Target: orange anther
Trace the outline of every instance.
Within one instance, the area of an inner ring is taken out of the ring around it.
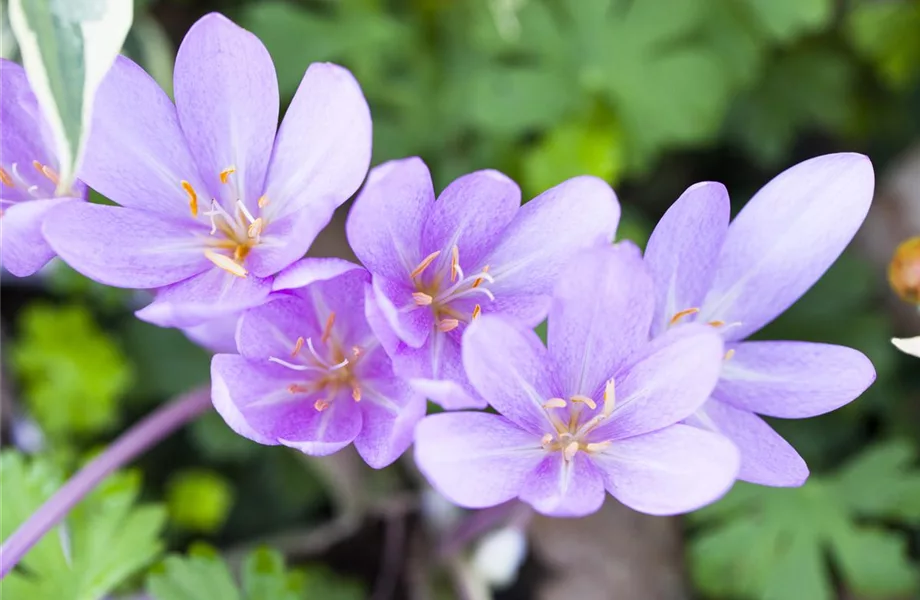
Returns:
[[[481,306],[478,304],[476,304],[472,312],[472,319],[476,319],[480,316],[481,312]]]
[[[725,326],[725,322],[721,320],[713,320],[708,322],[708,325],[718,328],[719,327]]]
[[[362,397],[361,389],[357,384],[353,384],[352,389],[352,397],[355,402],[360,402]]]
[[[675,325],[682,319],[687,316],[696,314],[700,312],[700,308],[688,308],[675,313],[672,317],[670,321],[670,325]]]
[[[458,274],[459,260],[459,250],[458,246],[454,245],[451,250],[451,260],[450,266],[451,268],[450,279],[453,283],[456,279]]]
[[[459,320],[455,319],[443,319],[438,322],[438,329],[442,332],[447,332],[451,331],[455,329],[459,326]]]
[[[314,408],[319,412],[321,412],[329,408],[329,404],[326,400],[322,399],[318,399],[314,404]]]
[[[10,187],[15,187],[14,181],[12,179],[9,173],[4,169],[0,166],[0,182]]]
[[[414,292],[412,296],[416,305],[421,306],[426,306],[431,305],[433,301],[433,297],[427,293],[421,292]]]
[[[410,278],[414,279],[422,273],[439,255],[441,251],[435,251],[424,258],[414,270],[410,274]]]
[[[323,332],[320,340],[324,343],[326,343],[331,335],[332,328],[335,320],[335,313],[331,311],[327,318]]]
[[[243,266],[226,255],[220,254],[209,249],[204,250],[205,257],[207,258],[218,267],[237,277],[245,278],[248,274],[248,272]]]
[[[269,203],[269,198],[265,195],[261,195],[258,199],[257,203],[259,208],[263,208],[265,206]]]
[[[222,184],[227,184],[230,175],[236,171],[235,167],[230,166],[220,172],[219,176]]]
[[[474,288],[478,287],[484,280],[485,279],[480,277],[475,280],[472,286]],[[482,269],[482,273],[487,273],[489,269],[489,265],[485,265]]]
[[[301,350],[305,342],[305,340],[302,336],[297,338],[293,349],[291,353],[291,357],[295,357]]]
[[[197,218],[198,214],[198,201],[197,194],[192,185],[187,180],[183,180],[179,183],[186,193],[189,199],[189,205],[192,216]]]

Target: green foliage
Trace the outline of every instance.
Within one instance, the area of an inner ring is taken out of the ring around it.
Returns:
[[[11,365],[21,384],[25,401],[40,424],[49,435],[96,433],[113,425],[118,417],[118,400],[132,384],[132,369],[118,346],[98,326],[87,309],[79,305],[58,307],[42,304],[32,304],[20,315],[15,345],[10,348]]]
[[[883,527],[884,523],[920,523],[920,472],[914,464],[916,451],[907,443],[893,441],[868,449],[831,477],[812,477],[804,487],[796,489],[767,488],[740,483],[721,501],[692,515],[695,523],[707,526],[691,542],[689,550],[693,580],[703,591],[714,596],[749,599],[831,600],[834,588],[826,564],[828,558],[839,573],[846,588],[859,596],[888,597],[914,592],[920,580],[920,569],[907,558],[907,541],[903,534]]]
[[[222,526],[233,504],[234,494],[232,486],[227,479],[214,471],[201,469],[191,469],[174,473],[168,482],[166,500],[171,521],[183,530],[212,533]]]
[[[871,61],[885,81],[894,87],[903,87],[918,79],[917,66],[920,62],[920,37],[917,33],[920,29],[920,4],[914,0],[897,0],[889,2],[877,2],[861,1],[848,15],[848,32],[855,48]]]
[[[188,557],[170,556],[149,576],[147,584],[148,593],[156,600],[199,600],[203,598],[219,598],[223,600],[292,600],[311,599],[334,600],[357,600],[366,597],[359,585],[337,577],[321,568],[286,570],[283,557],[277,552],[266,548],[256,549],[246,557],[242,566],[239,584],[236,583],[228,567],[213,550],[199,545],[192,548]]]
[[[210,357],[207,352],[193,343],[178,330],[161,328],[131,317],[123,329],[123,339],[124,347],[134,363],[137,375],[134,389],[135,393],[147,399],[157,399],[174,396],[188,390],[206,383],[210,372]]]
[[[135,505],[140,487],[140,478],[137,472],[126,472],[111,476],[76,507],[68,516],[64,523],[48,533],[29,551],[20,563],[20,569],[11,573],[0,582],[0,596],[33,600],[99,600],[151,563],[162,550],[158,535],[165,520],[165,513],[162,508],[152,505]],[[45,459],[28,460],[16,452],[7,451],[0,454],[0,503],[3,507],[3,518],[0,522],[0,533],[4,540],[62,484],[62,475]]]

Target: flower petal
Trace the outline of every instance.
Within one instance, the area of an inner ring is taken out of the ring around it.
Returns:
[[[435,202],[423,230],[422,255],[426,256],[435,251],[442,251],[438,260],[446,265],[450,260],[451,249],[456,245],[459,250],[460,266],[467,272],[481,265],[481,259],[491,251],[498,241],[501,233],[513,219],[521,203],[521,192],[516,183],[502,173],[492,170],[482,170],[458,178],[446,187]]]
[[[647,244],[645,258],[656,287],[656,311],[652,334],[657,335],[667,328],[672,317],[679,312],[691,308],[699,308],[712,282],[720,252],[728,227],[730,216],[730,202],[727,190],[720,182],[702,182],[687,189],[667,211],[656,226]]]
[[[25,277],[36,272],[55,256],[55,252],[46,242],[42,233],[42,224],[46,214],[60,204],[79,200],[68,198],[30,200],[15,204],[6,209],[2,216],[2,225],[0,229],[2,252],[0,259],[4,268],[17,277]]]
[[[562,388],[562,397],[567,398],[576,394],[594,397],[608,379],[620,369],[636,349],[647,343],[654,306],[653,284],[642,259],[628,248],[607,246],[577,253],[563,272],[555,289],[548,321],[548,349]]]
[[[405,382],[394,376],[390,370],[389,377],[361,382],[362,396],[360,406],[363,416],[363,428],[355,440],[355,447],[364,460],[373,468],[382,468],[392,463],[408,449],[412,442],[416,425],[424,417],[427,406],[424,397],[417,393]],[[381,348],[379,354],[385,355]]]
[[[240,197],[253,211],[262,192],[278,121],[279,97],[277,80],[271,57],[259,39],[220,14],[210,13],[197,21],[188,31],[177,52],[174,75],[174,89],[179,120],[210,196],[219,199],[224,207],[231,207]],[[229,168],[236,168],[224,184],[221,180],[221,172]]]
[[[273,291],[280,291],[300,288],[308,285],[316,281],[326,280],[356,269],[362,269],[362,266],[340,258],[319,258],[307,257],[296,262],[277,274],[273,281]]]
[[[202,324],[181,329],[182,331],[192,342],[213,353],[236,353],[237,349],[235,337],[240,315],[232,314],[227,316],[209,320]]]
[[[325,456],[335,453],[354,441],[363,428],[363,413],[347,392],[342,391],[337,398],[329,400],[330,407],[320,412],[312,408],[301,407],[298,411],[289,413],[285,429],[279,436],[279,443],[298,450],[306,454],[317,456]],[[314,414],[308,414],[310,410]]]
[[[243,412],[246,406],[260,397],[282,387],[282,383],[272,375],[285,375],[280,369],[270,369],[268,373],[256,363],[248,361],[237,355],[231,354],[217,354],[211,360],[212,401],[217,411],[229,426],[238,434],[261,444],[278,445],[276,437],[270,432],[258,431],[252,427]]]
[[[477,392],[500,413],[521,427],[540,437],[552,429],[543,405],[546,400],[555,396],[556,386],[552,379],[546,349],[533,331],[517,328],[498,317],[484,316],[472,322],[463,335],[462,359],[468,378]]]
[[[191,220],[190,197],[180,184],[184,179],[196,192],[201,212],[205,210],[209,190],[200,178],[179,123],[174,105],[155,81],[136,64],[119,55],[101,83],[94,100],[93,120],[79,174],[81,179],[104,196],[126,207],[154,211],[176,219]],[[201,222],[205,223],[206,217],[200,215]]]
[[[266,360],[273,357],[288,361],[297,345],[297,337],[312,338],[319,338],[324,324],[319,322],[312,303],[307,299],[297,295],[273,294],[267,303],[246,311],[241,317],[236,336],[238,349],[241,355],[252,360]]]
[[[827,413],[849,403],[863,393],[875,379],[875,371],[869,359],[859,351],[844,346],[801,342],[758,342],[735,343],[728,351],[733,353],[731,359],[725,362],[720,381],[713,395],[717,399],[741,409],[773,417],[790,418],[805,418]]]
[[[79,272],[101,283],[125,288],[152,288],[168,285],[202,272],[213,266],[203,253],[204,246],[193,227],[186,223],[145,211],[79,202],[71,202],[59,206],[45,217],[43,228],[45,238],[62,259]],[[201,232],[206,235],[208,231],[202,227]]]
[[[328,223],[335,209],[355,193],[366,176],[371,158],[372,128],[369,108],[358,83],[349,71],[339,66],[327,63],[314,63],[309,66],[288,109],[280,126],[271,159],[265,192],[269,200],[265,214],[279,216],[305,210],[312,214],[317,232]]]
[[[732,441],[740,451],[742,464],[737,479],[768,486],[783,487],[797,487],[805,482],[809,474],[808,468],[804,461],[790,444],[780,436],[762,419],[753,413],[735,408],[723,402],[711,399],[696,413],[685,421],[689,425],[720,433]]]
[[[530,504],[539,512],[545,515],[559,517],[582,517],[600,510],[606,496],[601,473],[584,453],[577,453],[572,461],[564,461],[561,451],[547,455],[530,476],[520,495],[521,500]]]
[[[374,302],[380,315],[384,318],[389,329],[397,338],[413,349],[422,347],[429,338],[434,328],[434,318],[430,309],[426,307],[416,307],[411,295],[414,290],[408,286],[408,277],[406,284],[375,275],[371,282]]]
[[[420,470],[434,488],[452,502],[466,508],[481,508],[500,504],[518,496],[532,472],[546,455],[538,438],[521,429],[507,419],[497,415],[471,412],[430,415],[418,424],[415,434],[415,460]]]
[[[449,411],[469,408],[485,408],[487,404],[472,387],[463,368],[460,339],[455,332],[446,333],[435,330],[421,348],[415,349],[403,345],[393,355],[394,365],[398,374],[409,382],[416,391]]]
[[[602,473],[606,489],[623,504],[640,512],[655,515],[671,515],[689,512],[715,501],[727,492],[733,484],[739,468],[739,453],[732,443],[722,436],[684,425],[678,424],[643,435],[617,441],[603,451],[592,455],[592,459]]]
[[[398,282],[409,282],[409,275],[421,261],[421,236],[422,228],[434,201],[433,185],[427,166],[417,157],[390,161],[372,169],[362,190],[355,200],[346,222],[346,230],[348,241],[359,260],[373,273]]]
[[[805,161],[781,173],[757,193],[733,221],[726,236],[711,289],[704,302],[699,319],[705,321],[716,320],[741,324],[728,331],[727,339],[742,339],[759,329],[785,310],[813,285],[842,252],[863,222],[872,199],[874,184],[873,168],[868,158],[859,154],[843,153],[822,156]]]

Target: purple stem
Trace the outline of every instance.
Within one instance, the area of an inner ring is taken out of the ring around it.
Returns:
[[[211,405],[209,388],[200,388],[182,395],[174,401],[159,408],[126,431],[103,452],[83,467],[17,529],[0,547],[0,580],[13,569],[30,548],[65,517],[70,510],[112,472],[122,467],[143,452],[205,411]]]

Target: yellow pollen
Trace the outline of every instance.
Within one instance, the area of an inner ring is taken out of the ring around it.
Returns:
[[[424,258],[414,270],[410,274],[410,278],[414,279],[420,275],[440,254],[440,251],[435,251]]]
[[[724,326],[726,324],[724,321],[720,320],[713,320],[708,322],[708,326],[709,325],[716,328]]]
[[[485,279],[480,277],[476,279],[472,285],[473,289],[479,286],[484,280]],[[483,274],[484,273],[488,273],[489,267],[489,265],[485,265],[482,269]]]
[[[218,267],[237,277],[245,278],[248,274],[248,271],[243,266],[226,255],[220,254],[209,249],[204,250],[205,257],[207,258]]]
[[[362,398],[361,390],[359,386],[353,383],[352,388],[352,397],[355,402],[360,402]]]
[[[548,449],[552,442],[554,438],[553,434],[549,433],[546,433],[541,440],[541,444],[544,449]]]
[[[293,349],[291,353],[291,357],[295,357],[301,350],[306,340],[301,336],[296,341]]]
[[[250,247],[245,245],[237,245],[234,249],[234,260],[238,262],[242,262],[249,253]]]
[[[48,179],[53,183],[57,185],[59,181],[57,174],[54,170],[36,160],[34,160],[32,164],[35,169],[42,175]]]
[[[321,412],[329,408],[329,404],[326,400],[322,399],[318,399],[314,404],[314,408],[319,412]]]
[[[595,452],[602,451],[608,447],[613,443],[610,441],[605,441],[601,442],[591,443],[585,445],[585,450],[589,452]]]
[[[222,184],[227,184],[228,182],[229,176],[235,172],[237,168],[230,166],[220,172],[219,176]]]
[[[451,250],[451,262],[450,266],[451,268],[450,281],[453,282],[457,279],[459,263],[459,250],[458,246],[454,245]]]
[[[545,409],[556,408],[564,408],[568,405],[565,400],[561,398],[551,398],[546,401],[542,405]]]
[[[263,195],[258,198],[257,204],[259,208],[263,208],[265,206],[269,203],[269,199],[267,195]]]
[[[670,321],[670,325],[675,325],[682,319],[687,316],[696,314],[700,312],[700,308],[688,308],[675,313],[672,317]]]
[[[193,217],[198,217],[198,200],[197,195],[192,185],[187,180],[183,180],[179,183],[188,196],[190,210]]]
[[[253,239],[259,237],[262,231],[263,221],[261,217],[259,217],[249,225],[247,232],[249,238]]]
[[[563,451],[563,456],[566,461],[571,461],[575,456],[579,450],[579,446],[578,442],[573,441],[566,446]]]
[[[290,384],[287,389],[291,394],[304,393],[308,393],[312,390],[308,387],[303,385],[297,384]]]
[[[433,301],[433,297],[427,293],[421,292],[417,292],[412,294],[413,298],[417,306],[426,306],[431,305]]]
[[[324,343],[328,341],[331,335],[333,325],[335,321],[335,312],[331,312],[327,318],[323,332],[320,340]]]
[[[481,312],[481,306],[478,304],[476,304],[473,310],[471,315],[472,319],[476,319],[480,316]]]
[[[613,411],[615,407],[615,383],[613,377],[606,382],[603,398],[604,401],[603,414],[608,417]]]
[[[725,352],[724,358],[723,360],[727,361],[732,359],[735,354],[735,349],[730,349]]]
[[[10,187],[16,187],[11,177],[7,171],[0,166],[0,182]]]
[[[592,410],[597,409],[597,404],[590,398],[586,396],[582,395],[575,395],[570,397],[570,401],[574,403],[581,403],[586,405]]]
[[[450,318],[452,319],[443,319],[438,322],[438,329],[442,332],[447,332],[451,331],[459,326],[459,320]]]

